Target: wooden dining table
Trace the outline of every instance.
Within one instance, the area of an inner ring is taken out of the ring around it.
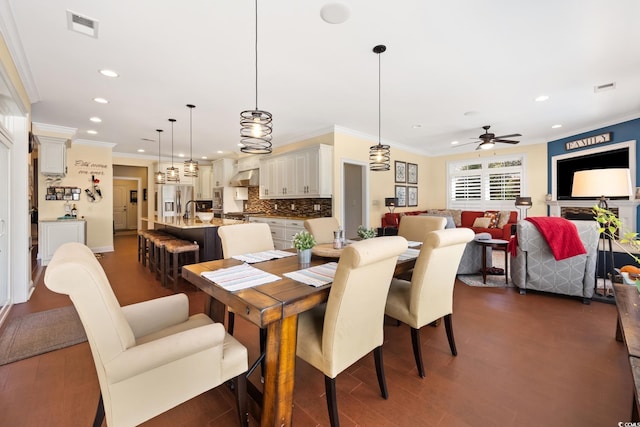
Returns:
[[[218,260],[183,266],[183,278],[205,292],[208,296],[204,311],[216,322],[224,322],[227,306],[234,309],[236,316],[242,316],[259,327],[267,329],[264,381],[262,396],[261,426],[291,426],[292,422],[298,315],[328,300],[331,284],[315,287],[287,278],[283,274],[337,260],[313,255],[309,265],[299,266],[297,255],[253,264],[255,268],[280,276],[281,280],[254,287],[231,292],[202,276],[201,273],[242,264],[242,262],[234,259]],[[398,260],[394,275],[405,273],[414,267],[416,259]]]

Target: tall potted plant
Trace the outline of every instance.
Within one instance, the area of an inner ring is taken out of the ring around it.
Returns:
[[[311,250],[316,243],[314,237],[307,230],[301,231],[296,234],[293,239],[293,245],[297,249],[299,264],[309,264],[310,262],[312,253]]]

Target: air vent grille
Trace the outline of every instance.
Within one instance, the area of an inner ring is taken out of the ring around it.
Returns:
[[[67,10],[67,21],[68,29],[72,31],[76,32],[96,38],[98,37],[98,28],[99,22],[96,20],[69,10]]]
[[[611,90],[615,89],[616,85],[615,82],[610,82],[612,83],[608,83],[600,85],[594,87],[594,92],[596,93],[604,91]]]

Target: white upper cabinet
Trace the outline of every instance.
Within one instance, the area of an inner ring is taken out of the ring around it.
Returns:
[[[245,157],[239,158],[237,162],[237,171],[240,172],[253,169],[258,169],[260,166],[259,161],[260,163],[260,157],[255,155],[250,155]]]
[[[198,177],[196,178],[195,191],[195,196],[197,200],[211,200],[213,196],[212,192],[213,184],[212,170],[212,166],[206,165],[199,165]]]
[[[233,175],[234,171],[234,160],[232,159],[225,158],[216,160],[212,164],[213,187],[224,187],[229,185],[229,182]]]
[[[39,148],[39,159],[40,173],[47,176],[55,176],[62,177],[66,175],[67,166],[66,165],[66,160],[67,140],[62,138],[39,136],[40,145]]]
[[[332,165],[333,147],[321,144],[307,148],[276,156],[264,157],[260,160],[260,197],[269,199],[280,198],[328,198],[332,196],[332,186],[333,180]]]

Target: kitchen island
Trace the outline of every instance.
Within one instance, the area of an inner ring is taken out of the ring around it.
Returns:
[[[243,221],[232,220],[228,219],[213,218],[210,222],[202,222],[198,219],[185,219],[182,217],[157,217],[152,219],[146,218],[142,218],[143,221],[147,221],[150,227],[156,230],[162,230],[176,237],[189,241],[197,242],[200,247],[199,257],[201,262],[215,260],[223,258],[222,248],[220,239],[218,235],[218,227],[223,226],[243,223]]]

